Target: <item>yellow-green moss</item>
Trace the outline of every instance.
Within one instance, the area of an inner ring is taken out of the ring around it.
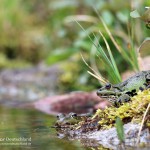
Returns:
[[[103,110],[98,109],[93,118],[98,118],[99,120],[99,124],[101,127],[101,129],[107,129],[112,127],[113,125],[114,127],[116,117],[120,117],[124,123],[130,122],[130,121],[138,123],[141,122],[142,118],[147,107],[150,102],[150,90],[146,90],[142,92],[140,91],[137,93],[139,94],[131,98],[131,101],[127,103],[125,103],[118,108],[112,106]],[[150,122],[147,121],[147,125],[150,126]]]

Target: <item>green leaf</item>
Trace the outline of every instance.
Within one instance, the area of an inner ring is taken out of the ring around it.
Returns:
[[[86,41],[82,39],[78,39],[78,40],[74,42],[74,47],[78,48],[77,49],[81,48],[85,50],[89,51],[89,46],[90,48],[91,44],[89,41]]]
[[[108,10],[102,12],[102,18],[104,18],[105,23],[108,25],[112,25],[114,19],[112,13],[109,12],[111,11],[106,11]]]
[[[146,23],[150,22],[150,8],[149,8],[142,14],[144,15],[140,15],[138,11],[136,10],[132,11],[130,14],[131,17],[134,18],[139,18],[145,22],[148,22]]]
[[[146,22],[149,22],[150,20],[150,7],[149,9],[145,11],[143,15],[141,17],[142,20]]]
[[[57,62],[59,62],[63,60],[67,59],[76,51],[73,49],[69,48],[65,50],[63,49],[55,50],[52,54],[51,52],[46,61],[49,65],[53,64]]]
[[[146,38],[142,43],[139,48],[138,51],[138,52],[142,53],[146,53],[149,52],[150,48],[150,38]]]
[[[135,11],[130,12],[130,16],[133,18],[140,18],[141,17],[137,10],[133,10]]]
[[[124,142],[125,141],[125,137],[124,132],[123,124],[122,120],[118,117],[116,119],[116,128],[118,137],[120,141],[120,142]]]

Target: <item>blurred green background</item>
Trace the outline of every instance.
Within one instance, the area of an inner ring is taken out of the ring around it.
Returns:
[[[130,17],[130,11],[137,10],[141,15],[146,11],[145,7],[150,6],[150,0],[94,0],[0,0],[0,103],[4,105],[0,108],[1,127],[0,134],[1,138],[10,137],[23,137],[32,138],[32,145],[35,150],[35,145],[38,149],[49,148],[54,149],[75,150],[90,149],[81,146],[78,141],[72,141],[68,142],[68,139],[58,139],[56,135],[55,130],[49,127],[54,125],[56,118],[50,116],[40,112],[31,110],[18,109],[19,105],[16,104],[23,102],[37,100],[53,95],[56,95],[73,91],[92,91],[98,89],[101,83],[96,79],[86,72],[90,70],[82,59],[81,54],[89,65],[95,70],[101,73],[107,79],[113,83],[119,82],[119,76],[115,78],[112,69],[102,57],[95,46],[98,41],[107,56],[109,61],[110,57],[105,41],[100,34],[101,32],[109,45],[120,74],[128,70],[133,70],[137,71],[139,68],[137,51],[142,43],[150,34],[150,30],[146,26],[146,22],[140,19],[135,19]],[[100,19],[99,16],[102,17],[110,32],[122,50],[122,53],[117,50]],[[148,46],[150,42],[142,48],[142,57],[150,55]],[[22,149],[27,148],[23,146],[14,148],[11,144],[11,147],[5,146],[5,149]],[[16,109],[10,109],[3,106],[14,106]],[[68,106],[73,101],[68,100]],[[46,106],[51,105],[46,103],[43,99]],[[97,10],[98,14],[94,11]]]
[[[133,43],[136,50],[144,40],[150,34],[150,30],[145,27],[145,22],[138,19],[133,19],[129,16],[131,11],[137,9],[142,13],[145,11],[145,7],[150,5],[150,1],[146,0],[132,1],[128,0],[124,1],[114,0],[45,0],[12,0],[14,1],[6,0],[0,0],[0,69],[9,68],[22,68],[35,65],[42,62],[50,66],[59,62],[65,72],[60,78],[60,87],[65,90],[90,90],[99,86],[98,81],[86,73],[88,69],[81,58],[80,53],[82,53],[84,57],[89,64],[97,62],[96,66],[101,73],[111,80],[102,61],[95,56],[96,53],[92,51],[92,43],[85,32],[79,26],[74,20],[76,19],[79,22],[94,41],[93,33],[99,36],[99,30],[102,32],[110,46],[120,72],[130,69],[133,69],[116,49],[105,30],[98,16],[95,12],[94,8],[98,11],[99,15],[103,18],[107,26],[117,42],[127,52],[131,43],[131,39],[129,34],[130,29],[132,29],[134,39]],[[105,44],[102,39],[101,46],[105,48]],[[126,65],[118,65],[123,62]],[[84,15],[82,17],[78,15]]]

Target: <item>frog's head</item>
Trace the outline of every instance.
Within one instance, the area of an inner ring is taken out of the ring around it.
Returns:
[[[73,112],[69,113],[68,117],[69,116],[71,118],[72,118],[76,119],[78,116],[76,113]]]
[[[118,96],[119,94],[120,96],[120,92],[117,87],[113,86],[111,83],[107,83],[106,85],[101,88],[97,91],[97,95],[103,98],[112,98],[113,97],[114,98]]]
[[[61,113],[60,112],[57,116],[57,120],[63,120],[65,118],[65,114]]]

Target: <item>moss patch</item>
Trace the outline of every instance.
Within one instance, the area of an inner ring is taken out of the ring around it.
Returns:
[[[103,110],[98,109],[94,116],[93,115],[93,119],[96,118],[98,118],[99,122],[98,122],[100,126],[100,129],[108,129],[114,126],[115,125],[115,121],[116,117],[120,117],[124,123],[132,122],[135,123],[140,123],[144,114],[145,111],[147,107],[150,102],[150,90],[146,90],[142,92],[140,91],[137,93],[139,94],[131,98],[131,101],[127,103],[125,103],[118,108],[112,106]],[[146,122],[146,124],[150,129],[150,119],[148,119],[144,122]],[[148,116],[150,113],[146,115]]]

